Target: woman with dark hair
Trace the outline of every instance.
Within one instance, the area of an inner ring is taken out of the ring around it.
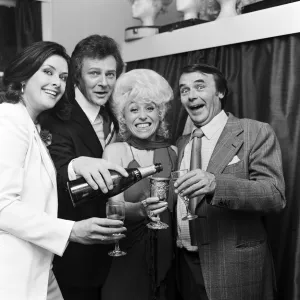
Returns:
[[[105,226],[122,225],[123,222],[97,218],[76,222],[57,218],[57,206],[58,206],[55,168],[40,135],[39,117],[44,111],[53,109],[59,101],[63,102],[67,99],[62,100],[65,90],[68,73],[69,57],[61,45],[51,42],[37,42],[25,49],[15,57],[4,72],[3,81],[6,93],[0,106],[0,236],[0,299],[33,300],[49,299],[54,300],[63,300],[62,296],[51,268],[54,254],[62,256],[69,242],[75,242],[83,244],[103,243],[112,233],[121,232],[126,228],[109,228]]]
[[[24,50],[21,54],[15,57],[5,71],[3,78],[3,85],[6,86],[5,97],[1,97],[3,102],[12,103],[16,103],[20,102],[22,93],[24,88],[24,83],[37,72],[46,59],[53,55],[57,55],[64,59],[67,64],[68,69],[70,65],[70,58],[61,45],[47,42],[37,42],[26,48]],[[67,118],[70,110],[70,104],[67,98],[67,93],[63,93],[60,99],[53,108],[53,109],[61,119]],[[65,86],[67,82],[67,76],[65,76]],[[42,116],[38,115],[38,119]]]
[[[173,208],[173,198],[171,192],[169,197],[163,201],[159,201],[158,197],[150,197],[149,179],[143,179],[123,193],[113,197],[114,201],[126,201],[126,225],[127,229],[126,238],[121,243],[121,249],[127,251],[127,255],[113,260],[111,269],[103,290],[102,300],[112,300],[116,299],[131,300],[173,299],[173,296],[167,296],[172,289],[170,273],[172,258],[172,223],[171,212]],[[123,141],[108,145],[104,151],[103,158],[127,168],[144,167],[159,162],[163,164],[163,171],[152,177],[170,178],[170,172],[176,169],[177,149],[168,142],[169,134],[165,118],[170,102],[173,98],[173,92],[167,81],[157,73],[148,69],[137,69],[121,75],[116,84],[111,105],[114,113],[119,123],[119,138]],[[152,217],[159,213],[162,220],[170,226],[166,229],[158,230],[148,229],[146,225],[149,221],[148,216]]]

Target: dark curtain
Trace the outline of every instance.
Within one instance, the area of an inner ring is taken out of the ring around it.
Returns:
[[[278,300],[300,300],[300,225],[299,219],[300,203],[300,173],[297,168],[300,163],[300,103],[299,99],[300,91],[300,34],[291,35],[214,48],[128,63],[127,70],[138,68],[148,68],[156,71],[167,79],[174,90],[175,98],[172,104],[171,110],[167,117],[172,135],[173,143],[182,133],[187,115],[181,106],[179,98],[178,83],[181,68],[188,63],[201,62],[212,64],[220,68],[228,79],[230,92],[227,98],[225,110],[231,112],[241,118],[246,117],[269,123],[274,129],[280,142],[282,151],[286,186],[287,208],[280,214],[266,217],[266,223],[275,263],[278,288]]]
[[[42,31],[41,8],[41,2],[33,0],[16,0],[16,7],[10,8],[0,5],[0,71],[3,72],[12,58],[25,47],[34,42],[42,40]],[[2,93],[3,88],[2,79],[0,76],[0,93]]]
[[[15,14],[15,18],[17,41],[17,50],[18,52],[27,46],[34,42],[42,40],[42,32],[41,9],[41,5],[40,1],[30,0],[17,0],[16,3]]]
[[[17,50],[16,47],[16,34],[15,21],[14,23],[15,17],[15,8],[11,7],[1,6],[0,4],[0,71],[3,72],[9,60],[15,55]],[[0,90],[1,88],[1,78],[0,80]]]

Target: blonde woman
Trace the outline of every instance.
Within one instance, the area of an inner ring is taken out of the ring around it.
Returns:
[[[127,237],[121,245],[122,249],[127,251],[127,255],[114,260],[104,288],[103,299],[108,300],[119,299],[130,300],[166,299],[169,278],[168,273],[171,267],[172,257],[172,216],[171,212],[173,208],[172,195],[164,202],[158,202],[158,198],[149,198],[149,181],[145,179],[116,197],[121,201],[126,201],[126,217]],[[168,129],[164,119],[170,102],[173,98],[173,92],[167,81],[154,71],[146,69],[137,69],[124,74],[117,80],[113,97],[112,105],[113,111],[119,123],[119,137],[123,142],[111,144],[104,150],[104,158],[124,167],[132,167],[147,166],[160,161],[163,165],[163,172],[156,174],[157,177],[170,177],[170,172],[176,168],[176,148],[168,142]],[[155,231],[145,227],[149,220],[146,213],[151,210],[154,214],[161,213],[161,220],[170,225],[168,229]],[[157,238],[157,244],[153,243]]]

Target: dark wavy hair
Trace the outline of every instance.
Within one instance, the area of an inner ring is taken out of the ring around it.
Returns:
[[[55,42],[43,41],[39,41],[28,46],[15,56],[15,58],[10,61],[6,69],[5,69],[2,81],[4,86],[5,96],[2,100],[3,102],[14,103],[18,103],[22,98],[21,96],[22,84],[30,79],[40,68],[47,59],[52,56],[55,55],[59,56],[65,59],[70,69],[70,58],[63,46]],[[69,113],[70,109],[70,104],[68,100],[67,93],[64,93],[64,95],[52,110],[63,120]]]
[[[188,65],[182,68],[182,70],[181,74],[188,73],[198,72],[208,74],[212,74],[214,78],[217,91],[223,94],[224,96],[221,100],[220,98],[222,110],[225,106],[226,102],[226,97],[228,93],[228,89],[227,82],[226,78],[220,70],[214,66],[206,64],[200,63],[196,63],[198,64],[194,64]]]
[[[100,59],[104,59],[108,56],[113,56],[115,59],[117,64],[116,75],[117,79],[121,74],[124,67],[124,63],[122,59],[118,44],[114,41],[116,40],[104,35],[101,36],[96,34],[87,37],[79,42],[76,46],[71,56],[71,71],[72,77],[74,84],[78,85],[80,81],[81,76],[81,72],[84,58]]]

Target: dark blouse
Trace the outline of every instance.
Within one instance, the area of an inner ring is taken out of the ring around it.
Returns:
[[[169,209],[160,214],[161,220],[169,225],[169,229],[159,230],[152,230],[147,228],[146,225],[149,221],[148,217],[139,221],[134,221],[125,219],[125,225],[127,229],[126,238],[120,241],[120,249],[127,251],[127,255],[122,257],[114,258],[112,265],[110,275],[107,280],[103,300],[109,300],[118,299],[118,297],[123,300],[147,300],[152,299],[164,280],[169,269],[170,269],[173,256],[172,223],[171,213],[173,206],[173,188],[171,187],[169,192],[168,205]],[[163,167],[163,171],[154,175],[154,177],[170,177],[170,172],[176,168],[177,155],[171,147],[154,149],[154,156],[153,163],[162,163]],[[142,201],[150,196],[149,181],[147,178],[140,181],[125,191],[124,196],[125,201],[134,203]],[[128,164],[128,168],[140,167],[133,155],[133,160]],[[166,299],[158,296],[158,299]]]

